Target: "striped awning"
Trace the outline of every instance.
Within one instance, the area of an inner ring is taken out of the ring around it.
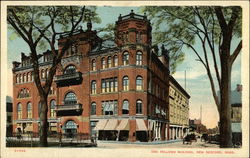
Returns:
[[[106,125],[107,124],[107,120],[105,119],[101,120],[99,120],[96,125],[94,129],[92,130],[104,130],[104,128]]]
[[[128,119],[125,119],[121,120],[120,124],[117,126],[116,130],[129,130],[129,124]]]
[[[109,119],[104,129],[105,130],[116,130],[116,128],[118,124],[118,120],[116,119]]]
[[[147,128],[143,119],[136,119],[136,131],[147,131]]]

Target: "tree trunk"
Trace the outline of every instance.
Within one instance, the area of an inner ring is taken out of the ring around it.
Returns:
[[[42,147],[46,147],[48,146],[47,137],[48,124],[47,120],[48,108],[47,101],[47,97],[43,95],[40,94],[41,100],[40,99],[41,104],[40,117],[39,115],[40,119],[40,125],[39,132],[40,144],[38,144]]]
[[[228,54],[230,53],[222,52],[221,69],[222,67],[221,76],[221,95],[221,100],[220,117],[220,147],[223,148],[228,148],[232,147],[232,140],[231,121],[231,105],[230,101],[231,95],[231,63],[230,65]]]

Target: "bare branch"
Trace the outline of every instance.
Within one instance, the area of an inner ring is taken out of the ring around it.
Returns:
[[[239,54],[242,48],[242,40],[241,40],[236,48],[233,53],[230,57],[229,60],[231,65],[232,65]]]

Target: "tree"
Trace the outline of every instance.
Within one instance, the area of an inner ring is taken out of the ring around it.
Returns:
[[[74,43],[74,39],[68,38],[66,40],[61,51],[57,51],[57,39],[63,34],[69,36],[73,35],[73,33],[79,29],[79,27],[82,23],[90,20],[98,22],[99,20],[95,11],[96,9],[95,7],[65,6],[61,7],[51,6],[9,6],[7,9],[7,21],[11,29],[20,37],[26,42],[30,50],[33,67],[34,75],[34,80],[40,97],[41,107],[40,114],[39,112],[40,122],[39,134],[40,140],[40,146],[48,146],[47,139],[47,134],[48,126],[47,115],[48,109],[47,100],[48,96],[58,64],[60,64],[62,58],[68,48]],[[40,46],[47,46],[50,48],[53,55],[53,61],[47,78],[44,85],[41,83],[39,71],[39,62],[38,64]]]
[[[231,107],[230,103],[231,91],[231,71],[233,63],[241,51],[242,45],[241,35],[242,13],[241,8],[236,6],[232,7],[218,7],[220,6],[210,7],[207,6],[201,7],[196,6],[192,7],[168,7],[164,6],[160,7],[155,7],[145,7],[141,10],[148,13],[153,22],[156,27],[154,34],[155,36],[155,43],[165,43],[171,54],[181,53],[183,47],[190,48],[196,55],[198,59],[197,59],[205,68],[211,87],[212,94],[219,113],[220,125],[220,132],[221,138],[220,143],[220,147],[232,147],[232,143],[231,120],[230,115]],[[238,42],[237,46],[233,51],[231,47],[233,40]],[[202,47],[201,51],[194,46],[199,43]],[[220,97],[217,96],[217,91],[220,91]],[[175,63],[175,59],[171,61]]]

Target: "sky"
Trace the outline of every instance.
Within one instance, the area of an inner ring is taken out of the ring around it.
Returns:
[[[173,74],[174,78],[179,82],[179,84],[185,87],[185,70],[186,72],[186,90],[191,97],[189,101],[190,109],[189,113],[190,119],[198,119],[202,116],[202,123],[209,128],[213,128],[217,126],[218,120],[218,113],[213,99],[209,82],[206,72],[203,66],[200,62],[196,61],[197,57],[192,51],[191,49],[183,48],[185,53],[185,59],[183,63],[178,66],[175,74]],[[135,13],[142,14],[138,8],[134,7],[98,7],[97,11],[102,21],[100,24],[93,24],[93,29],[103,27],[110,23],[114,23],[117,21],[119,14],[125,15],[129,14],[133,8]],[[21,54],[19,53],[22,52],[28,54],[29,50],[26,43],[21,39],[17,38],[13,39],[8,37],[8,72],[7,76],[9,81],[12,81],[12,61],[20,61]],[[236,88],[236,84],[241,84],[241,56],[239,55],[236,60],[233,66],[232,73],[232,80],[231,87],[233,90]],[[10,88],[8,90],[8,95],[12,97],[13,90],[12,86],[12,82],[8,82]],[[198,50],[201,50],[200,44],[196,43],[194,47]],[[232,48],[236,48],[235,47],[238,41],[233,41]],[[8,36],[11,37],[11,33],[8,29]],[[200,111],[202,105],[202,113],[201,115]],[[86,30],[86,25],[82,27]]]

